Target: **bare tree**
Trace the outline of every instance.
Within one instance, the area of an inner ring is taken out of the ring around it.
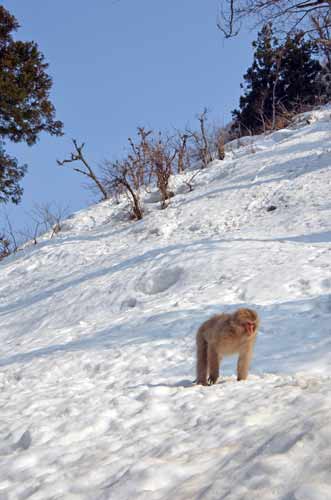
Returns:
[[[203,171],[199,170],[196,170],[193,174],[189,179],[184,180],[184,182],[187,186],[188,188],[188,192],[192,192],[193,190],[193,180]]]
[[[218,135],[216,146],[217,144],[217,156],[219,160],[224,160],[225,158],[225,141],[224,136],[222,133]]]
[[[83,165],[83,169],[75,167],[72,169],[83,175],[88,177],[88,178],[97,189],[101,192],[102,198],[104,200],[108,199],[108,195],[106,190],[88,162],[87,161],[83,153],[83,149],[85,145],[83,142],[80,147],[75,139],[74,139],[72,140],[75,150],[76,151],[71,153],[70,158],[62,160],[63,161],[57,160],[58,165],[61,166],[65,165],[67,163],[81,162]]]
[[[17,252],[18,248],[17,237],[8,214],[5,210],[3,214],[5,220],[5,224],[3,226],[0,230],[0,260],[8,256],[13,253]]]
[[[102,183],[108,194],[119,201],[121,195],[125,194],[130,204],[132,218],[138,220],[142,219],[144,211],[141,199],[141,192],[143,187],[146,188],[150,183],[153,174],[150,157],[150,140],[151,130],[147,130],[143,127],[137,127],[138,140],[135,141],[132,137],[128,137],[129,148],[127,157],[121,160],[115,161],[105,160],[101,166],[102,175],[101,177]]]
[[[169,191],[169,185],[170,177],[173,172],[173,165],[175,158],[177,155],[177,150],[171,146],[171,138],[167,138],[163,139],[161,133],[159,133],[157,140],[149,142],[149,155],[152,171],[156,178],[157,186],[161,196],[161,208],[167,208],[167,200],[173,196],[173,193]]]
[[[63,221],[69,214],[69,210],[68,206],[62,206],[58,204],[54,203],[46,203],[42,204],[35,204],[33,208],[30,213],[31,219],[35,224],[34,241],[40,234],[40,232],[46,232],[51,230],[51,238],[56,234],[60,232],[62,228]]]
[[[130,151],[128,157],[129,162],[132,164],[135,174],[135,180],[134,182],[135,186],[139,186],[146,185],[150,184],[151,180],[153,174],[152,169],[150,162],[150,137],[152,133],[152,130],[147,130],[143,127],[138,127],[137,132],[138,138],[138,142],[134,142],[130,136],[128,140],[130,147]]]
[[[315,29],[315,32],[313,38],[320,51],[325,57],[325,65],[328,71],[331,72],[331,10],[326,13],[322,13],[311,16],[311,22]]]
[[[112,162],[108,160],[105,160],[102,167],[104,182],[109,193],[114,193],[118,196],[124,193],[128,198],[131,208],[131,215],[133,219],[140,220],[143,218],[143,208],[141,200],[141,189],[144,184],[144,178],[139,164],[139,167],[131,158],[120,161]]]
[[[20,239],[23,245],[28,242],[32,241],[34,245],[37,245],[39,236],[41,235],[43,231],[39,229],[41,224],[38,222],[33,221],[32,225],[31,223],[30,223],[25,226],[24,229],[20,230],[19,233]]]
[[[323,27],[330,27],[330,18],[325,15],[330,13],[331,4],[330,0],[220,0],[220,13],[218,23],[218,28],[222,31],[226,38],[236,36],[240,30],[241,26],[247,19],[247,17],[251,17],[255,25],[261,25],[272,22],[274,27],[278,28],[278,32],[286,34],[295,30],[299,27],[307,33],[317,32],[316,28],[311,23],[311,16],[321,15],[325,17]]]
[[[276,124],[277,110],[277,106],[278,104],[276,91],[279,80],[280,72],[281,65],[285,50],[285,46],[278,48],[276,55],[275,56],[275,67],[274,78],[272,86],[272,114],[271,125],[270,129],[274,131]],[[264,134],[265,132],[265,122],[264,124]]]
[[[190,136],[188,133],[177,132],[177,135],[174,141],[174,147],[177,152],[177,172],[182,173],[190,167],[190,156],[188,146],[188,140]]]
[[[163,136],[160,131],[156,136],[151,130],[147,130],[143,127],[138,127],[138,141],[134,141],[130,136],[128,140],[129,144],[129,152],[127,157],[123,160],[115,162],[105,161],[102,167],[102,181],[107,192],[118,198],[123,192],[128,197],[132,210],[131,214],[134,219],[141,219],[143,216],[143,209],[141,199],[141,192],[143,187],[146,192],[154,179],[160,192],[161,200],[161,208],[166,208],[167,202],[173,195],[169,188],[170,177],[174,170],[175,162],[178,154],[182,153],[182,160],[184,165],[186,150],[186,144],[188,136],[182,137],[182,141],[179,145],[174,143],[174,138],[167,135]]]
[[[207,116],[208,110],[205,108],[203,112],[198,115],[198,117],[200,128],[200,132],[193,131],[189,131],[189,136],[195,141],[196,154],[193,153],[193,156],[197,156],[195,157],[202,162],[203,169],[204,167],[205,169],[212,160],[211,147],[209,139],[208,139],[206,127]]]
[[[118,199],[120,195],[125,194],[129,201],[131,208],[131,214],[132,218],[139,220],[143,218],[143,208],[141,198],[141,192],[142,188],[150,184],[153,173],[153,169],[151,164],[150,143],[150,137],[153,130],[147,130],[143,127],[138,127],[137,131],[138,141],[134,141],[131,136],[128,139],[129,147],[128,156],[122,160],[113,162],[106,159],[101,167],[102,171],[102,183],[108,194]]]
[[[5,233],[0,233],[0,261],[11,254],[12,252],[9,238],[8,237]]]
[[[62,230],[64,220],[69,214],[69,208],[56,203],[44,203],[42,204],[35,204],[32,210],[28,212],[29,217],[29,221],[24,228],[17,232],[19,239],[19,246],[21,246],[28,242],[32,242],[36,246],[41,235],[51,230],[51,239]],[[16,251],[18,250],[18,246],[16,246]]]
[[[16,252],[18,250],[18,246],[16,237],[15,232],[10,219],[8,213],[5,213],[6,225],[7,225],[9,241],[10,241],[10,247],[12,252]]]
[[[212,160],[212,156],[210,151],[209,142],[207,138],[206,132],[206,128],[205,123],[207,119],[207,114],[208,112],[206,108],[205,108],[203,112],[198,116],[198,119],[200,123],[201,139],[202,143],[201,148],[201,158],[203,162],[204,167],[207,167],[208,165]]]

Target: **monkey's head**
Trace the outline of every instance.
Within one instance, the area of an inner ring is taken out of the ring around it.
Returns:
[[[254,310],[247,308],[239,308],[234,314],[234,318],[236,322],[244,327],[245,332],[249,337],[256,333],[259,325],[259,319],[258,314]]]

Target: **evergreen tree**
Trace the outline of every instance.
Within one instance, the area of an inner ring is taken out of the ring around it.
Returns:
[[[278,42],[273,36],[271,25],[266,25],[258,35],[258,39],[251,44],[255,50],[253,63],[244,76],[245,84],[241,84],[241,88],[245,88],[244,95],[240,97],[239,108],[241,109],[233,111],[233,115],[235,122],[235,127],[240,129],[241,133],[246,135],[248,131],[255,131],[263,129],[263,121],[266,115],[271,115],[270,97],[272,93],[273,83],[275,79],[276,70],[275,47]]]
[[[3,139],[18,142],[24,141],[30,146],[37,141],[40,132],[44,131],[54,135],[62,135],[62,122],[55,120],[55,108],[48,98],[52,84],[52,80],[46,72],[48,64],[44,62],[44,57],[35,42],[14,41],[12,34],[20,27],[17,21],[4,7],[0,5],[0,138],[2,142],[0,153],[0,201],[19,201],[22,191],[18,184],[27,168],[18,166],[16,160],[8,156],[4,151]]]
[[[240,97],[239,110],[233,110],[234,128],[239,129],[241,134],[247,134],[247,131],[257,133],[262,132],[266,129],[274,127],[275,116],[285,109],[288,112],[294,111],[301,104],[314,104],[318,93],[317,76],[321,69],[319,61],[313,58],[316,51],[315,45],[311,42],[304,39],[303,33],[299,32],[287,37],[284,45],[279,45],[278,40],[272,35],[272,25],[265,25],[253,45],[255,49],[253,63],[244,76],[245,84],[240,86],[245,89],[244,95]]]
[[[10,201],[16,204],[19,202],[23,191],[19,183],[23,177],[26,171],[26,166],[19,166],[16,159],[6,154],[3,148],[3,145],[0,141],[0,203],[2,202],[6,203],[6,202]]]
[[[293,37],[288,36],[284,46],[284,55],[282,59],[280,71],[280,79],[277,87],[279,99],[283,99],[289,110],[295,109],[297,103],[310,104],[315,104],[318,93],[318,88],[317,77],[322,68],[321,63],[312,57],[319,51],[313,42],[305,40],[302,31],[293,35]]]

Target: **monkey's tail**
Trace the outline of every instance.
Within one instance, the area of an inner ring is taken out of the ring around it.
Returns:
[[[199,329],[196,336],[197,358],[197,378],[196,383],[206,385],[207,383],[207,343],[204,338],[201,331]]]

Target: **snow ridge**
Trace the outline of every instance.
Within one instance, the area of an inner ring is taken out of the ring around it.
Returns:
[[[0,438],[0,500],[81,499],[85,500],[128,499],[251,499],[318,500],[331,498],[331,393],[330,389],[331,343],[330,330],[331,308],[331,115],[328,106],[298,117],[294,126],[269,135],[248,138],[228,144],[226,161],[214,163],[195,177],[193,191],[188,193],[185,182],[193,172],[173,177],[171,189],[176,193],[168,208],[161,211],[156,197],[146,193],[146,216],[136,224],[128,221],[125,200],[116,205],[109,200],[72,215],[55,239],[46,234],[38,245],[30,246],[0,262]],[[249,381],[235,382],[235,359],[229,358],[221,366],[221,381],[214,387],[193,386],[195,357],[195,332],[199,324],[215,312],[232,310],[240,306],[255,307],[262,319]]]

